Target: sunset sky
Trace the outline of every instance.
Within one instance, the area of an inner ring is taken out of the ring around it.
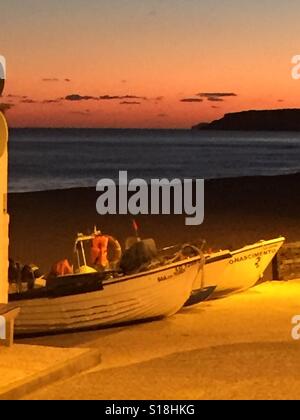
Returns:
[[[222,117],[224,113],[252,109],[300,107],[300,82],[291,78],[291,58],[300,52],[299,24],[300,0],[206,0],[12,0],[1,3],[0,52],[7,59],[7,81],[2,102],[11,105],[7,117],[11,126],[42,127],[101,127],[188,128],[197,123]]]

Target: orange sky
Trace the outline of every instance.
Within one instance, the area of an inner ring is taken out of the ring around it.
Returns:
[[[246,2],[238,0],[211,1],[191,0],[54,0],[11,0],[1,7],[1,26],[0,53],[6,57],[8,78],[2,102],[11,103],[12,107],[7,114],[10,126],[97,127],[170,127],[187,128],[196,123],[221,117],[224,113],[247,109],[299,107],[300,82],[291,78],[291,57],[300,53],[299,30],[300,1],[265,0]],[[202,102],[181,102],[186,98],[200,99],[197,93],[233,93],[237,96],[202,98]],[[69,101],[63,98],[73,94],[97,99]],[[105,95],[119,97],[108,100],[98,99]]]

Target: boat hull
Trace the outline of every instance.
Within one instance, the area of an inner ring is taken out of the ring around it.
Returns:
[[[208,265],[208,270],[205,271],[205,285],[207,286],[217,284],[217,286],[214,292],[208,299],[214,299],[222,297],[232,293],[240,292],[248,289],[256,285],[263,277],[265,271],[279,250],[285,242],[285,238],[280,238],[269,241],[262,241],[230,253],[232,257],[228,259],[226,265],[225,270],[220,271],[216,264],[213,263]]]
[[[136,275],[107,280],[102,285],[102,290],[92,292],[54,298],[47,298],[18,301],[21,310],[20,315],[16,321],[15,332],[19,335],[54,333],[117,325],[130,322],[169,316],[179,311],[190,297],[195,279],[202,268],[198,258],[193,258],[158,269]]]

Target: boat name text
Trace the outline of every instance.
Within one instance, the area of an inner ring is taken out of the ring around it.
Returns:
[[[173,274],[167,275],[162,276],[158,277],[158,282],[161,282],[169,280],[176,276],[183,274],[187,271],[186,270],[187,265],[183,265],[183,266],[176,267],[176,268]]]
[[[266,249],[262,251],[251,253],[250,254],[239,257],[236,257],[230,260],[229,263],[230,264],[232,265],[238,263],[253,259],[259,259],[259,263],[262,257],[266,255],[274,254],[275,255],[277,251],[277,248],[269,248],[271,249]]]

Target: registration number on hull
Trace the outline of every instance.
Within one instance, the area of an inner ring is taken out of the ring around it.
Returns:
[[[277,247],[271,247],[273,248],[268,248],[260,251],[254,252],[250,252],[249,254],[241,256],[238,256],[230,260],[229,263],[231,265],[243,262],[250,260],[256,260],[258,265],[261,261],[262,257],[270,255],[275,255],[277,252]]]
[[[157,280],[160,282],[167,281],[175,277],[176,276],[180,275],[185,273],[187,268],[189,265],[190,264],[186,264],[175,268],[174,272],[168,275],[159,276]]]

